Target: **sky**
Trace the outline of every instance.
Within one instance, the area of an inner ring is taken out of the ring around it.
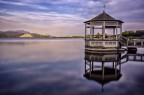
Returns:
[[[104,4],[106,6],[105,10],[108,14],[117,19],[120,20],[124,21],[123,27],[123,31],[128,30],[137,30],[144,29],[144,1],[142,0],[0,0],[0,31],[15,30],[25,30],[33,33],[48,34],[55,36],[65,36],[80,35],[84,35],[84,26],[85,26],[83,22],[89,20],[103,12],[104,8]]]

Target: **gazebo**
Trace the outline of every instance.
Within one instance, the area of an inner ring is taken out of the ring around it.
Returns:
[[[104,11],[102,13],[92,19],[85,22],[84,21],[85,25],[85,44],[86,48],[85,49],[89,51],[94,51],[92,50],[101,51],[110,51],[121,50],[121,49],[118,36],[121,35],[122,31],[122,23],[124,23],[123,21],[119,20],[116,19],[111,16]],[[113,35],[106,37],[106,29],[111,29],[111,34]],[[100,38],[95,36],[99,36],[94,34],[100,32],[101,32]],[[99,30],[101,31],[98,31]]]

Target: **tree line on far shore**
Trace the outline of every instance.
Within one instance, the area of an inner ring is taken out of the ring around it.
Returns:
[[[135,38],[140,38],[144,39],[144,30],[135,30],[137,31],[131,30],[127,30],[123,32],[122,31],[122,36],[126,36],[125,37],[134,39]],[[99,33],[99,31],[96,35],[92,35],[90,36],[91,35],[86,35],[86,38],[91,38],[89,37],[93,36],[93,38],[102,38],[102,34]],[[85,38],[85,36],[65,36],[63,37],[56,37],[59,38]],[[117,35],[109,35],[105,33],[105,37],[108,38],[113,38]]]
[[[144,30],[139,30],[133,31],[135,30],[128,30],[130,31],[126,31],[122,32],[122,36],[124,36],[128,38],[133,38],[131,39],[136,38],[140,38],[144,39]],[[33,38],[85,38],[85,36],[65,36],[59,37],[53,36],[43,35],[32,33],[31,36],[32,34]],[[9,36],[4,34],[0,34],[0,38],[18,38],[25,33],[21,33],[23,34],[18,34],[13,36]],[[99,32],[95,35],[93,35],[93,38],[102,38],[102,34],[100,34]],[[115,36],[116,35],[111,35],[105,34],[105,37],[108,38],[114,38]],[[90,38],[91,36],[90,35],[86,35],[86,38]]]
[[[144,38],[144,30],[135,30],[137,31],[132,30],[130,31],[126,31],[122,33],[122,37],[123,36],[130,38]]]

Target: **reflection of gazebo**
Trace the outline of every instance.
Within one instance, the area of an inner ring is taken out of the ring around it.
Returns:
[[[85,77],[90,80],[93,80],[101,84],[102,86],[112,81],[118,81],[122,75],[121,72],[121,62],[120,57],[121,59],[121,55],[120,53],[108,54],[100,53],[102,54],[98,53],[94,53],[96,54],[85,52],[85,72],[84,77]]]
[[[95,70],[84,74],[84,78],[85,77],[90,80],[93,80],[102,85],[102,89],[103,91],[103,86],[108,83],[112,81],[118,81],[122,75],[120,72],[120,70],[112,68],[105,67],[101,67],[104,69],[102,70]]]
[[[102,11],[104,12],[94,18],[88,21],[84,22],[85,24],[85,40],[86,50],[93,50],[104,51],[102,50],[110,51],[114,51],[119,49],[120,51],[120,45],[118,37],[118,33],[120,36],[122,32],[122,23],[124,23],[120,20],[117,20],[109,15],[104,11]],[[101,29],[102,31],[102,38],[98,39],[99,38],[95,38],[95,34],[96,30],[95,32],[96,29]],[[113,34],[112,38],[106,38],[106,29],[112,29],[113,33]]]

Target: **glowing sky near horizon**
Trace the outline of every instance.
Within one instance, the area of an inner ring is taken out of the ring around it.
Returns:
[[[142,0],[136,0],[134,1],[130,0],[0,0],[0,31],[13,30],[25,30],[30,32],[44,34],[48,34],[57,36],[78,35],[84,35],[84,24],[83,22],[92,18],[96,16],[102,12],[103,11],[103,7],[104,3],[106,5],[106,9],[105,11],[113,17],[117,19],[121,20],[125,22],[123,26],[123,31],[126,30],[133,30],[144,29],[144,1]]]

